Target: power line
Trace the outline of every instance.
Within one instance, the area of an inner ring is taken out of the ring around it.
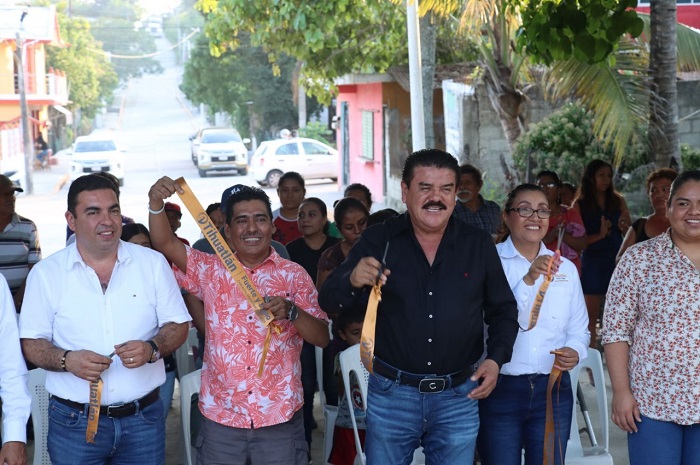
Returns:
[[[110,58],[129,59],[134,59],[151,58],[157,56],[166,52],[172,50],[191,38],[192,37],[201,31],[197,28],[178,42],[170,46],[163,50],[147,54],[135,56],[113,54],[110,52],[104,50],[90,49],[90,51],[94,53],[103,55]]]

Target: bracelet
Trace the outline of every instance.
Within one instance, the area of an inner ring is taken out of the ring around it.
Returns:
[[[63,355],[61,361],[60,365],[62,370],[66,372],[68,371],[66,365],[66,360],[67,354],[71,352],[71,350],[66,350]]]
[[[163,205],[160,210],[152,210],[150,207],[150,202],[148,205],[148,212],[151,214],[155,215],[159,214],[163,212],[165,208],[165,202]]]

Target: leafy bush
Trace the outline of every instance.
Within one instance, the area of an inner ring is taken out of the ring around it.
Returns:
[[[613,158],[612,152],[601,146],[592,135],[592,116],[581,106],[573,103],[569,103],[539,123],[532,125],[529,131],[522,136],[514,151],[513,156],[517,169],[523,174],[527,172],[528,168],[532,169],[531,176],[544,169],[555,171],[562,180],[578,184],[586,164],[592,160],[598,158],[611,162]]]
[[[317,121],[307,123],[306,128],[300,128],[298,132],[301,137],[305,137],[317,140],[326,143],[326,144],[335,148],[335,144],[329,140],[333,133],[326,125]]]
[[[681,158],[684,171],[685,170],[696,170],[700,169],[700,149],[695,148],[690,146],[686,144],[681,144]]]

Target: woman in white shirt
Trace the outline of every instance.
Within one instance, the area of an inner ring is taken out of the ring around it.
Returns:
[[[514,345],[511,361],[502,366],[496,388],[479,406],[481,424],[478,443],[480,457],[483,465],[521,465],[521,450],[525,449],[525,465],[542,464],[546,421],[546,403],[548,379],[553,366],[562,371],[561,384],[553,389],[553,415],[555,424],[554,451],[554,463],[563,463],[571,423],[573,395],[568,371],[586,356],[590,338],[587,312],[577,269],[568,259],[555,257],[551,267],[552,279],[547,289],[537,319],[532,311],[554,254],[541,242],[547,232],[550,210],[547,199],[541,188],[531,184],[523,184],[511,191],[507,197],[503,219],[508,232],[507,238],[497,246],[504,270],[518,305],[520,331]]]

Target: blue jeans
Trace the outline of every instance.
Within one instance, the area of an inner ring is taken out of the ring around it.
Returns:
[[[521,465],[522,449],[525,448],[525,465],[543,464],[544,437],[546,421],[546,392],[549,375],[533,375],[515,376],[499,375],[497,386],[488,397],[479,402],[479,412],[481,423],[478,441],[478,451],[483,465]],[[570,377],[566,371],[562,376],[558,396],[556,384],[553,393],[553,414],[555,425],[555,463],[563,463],[560,457],[565,457],[567,442],[570,434],[573,400]]]
[[[49,405],[49,423],[47,445],[52,465],[100,465],[104,464],[117,465],[164,465],[165,457],[165,425],[163,415],[163,403],[156,401],[135,415],[119,418],[110,418],[101,414],[94,444],[86,442],[87,408],[79,409],[66,406],[51,398]]]
[[[424,394],[419,392],[418,388],[400,384],[374,373],[369,377],[366,424],[366,449],[367,465],[407,465],[412,462],[414,450],[423,445],[427,465],[445,464],[456,465],[462,464],[471,465],[473,461],[479,422],[477,401],[468,399],[467,394],[477,386],[476,382],[469,381],[438,393]]]
[[[159,395],[164,407],[164,422],[167,418],[168,414],[171,407],[174,391],[174,386],[177,373],[175,369],[171,371],[166,371],[166,380],[163,385],[160,386]]]
[[[628,446],[630,465],[656,465],[660,464],[667,465],[700,465],[700,424],[690,425],[681,425],[671,422],[655,420],[642,415],[642,423],[637,423],[638,433],[628,433]]]

